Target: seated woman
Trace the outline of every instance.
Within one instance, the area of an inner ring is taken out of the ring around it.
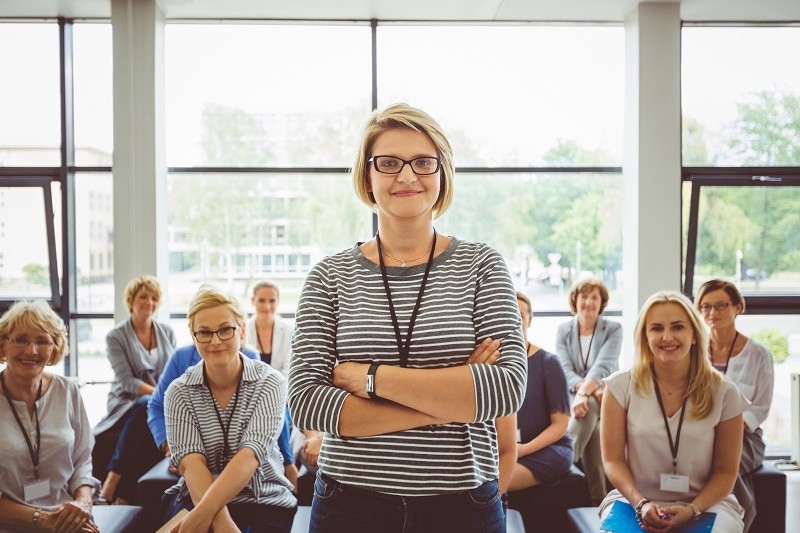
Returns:
[[[125,301],[131,317],[116,324],[106,337],[107,355],[115,375],[108,398],[108,415],[93,429],[96,439],[106,432],[119,433],[114,451],[108,465],[108,472],[102,487],[99,501],[106,502],[127,503],[137,501],[137,480],[160,460],[161,456],[153,441],[146,424],[147,403],[176,343],[173,328],[168,324],[153,319],[158,309],[162,293],[158,280],[151,276],[141,276],[131,280],[125,290]]]
[[[731,493],[737,476],[743,429],[742,413],[747,402],[735,386],[712,368],[707,356],[707,334],[700,317],[688,299],[679,292],[667,291],[654,294],[643,305],[635,330],[635,361],[632,369],[616,373],[605,381],[608,391],[603,401],[601,421],[602,451],[606,474],[616,488],[603,501],[600,508],[601,516],[608,515],[615,500],[626,501],[633,505],[640,524],[648,531],[672,531],[699,517],[704,510],[717,513],[712,531],[726,533],[743,531],[743,509]]]
[[[169,518],[183,508],[190,510],[176,530],[181,532],[218,531],[290,531],[296,507],[292,484],[283,474],[282,457],[276,441],[283,426],[287,387],[286,378],[267,364],[247,358],[240,351],[245,335],[245,315],[237,301],[209,288],[202,288],[191,303],[188,315],[189,326],[202,360],[169,385],[165,398],[166,430],[172,465],[178,468],[182,476],[181,480],[167,491]]]
[[[255,310],[255,315],[247,321],[246,326],[247,330],[246,345],[258,351],[262,361],[269,364],[288,378],[289,369],[291,360],[291,342],[293,331],[292,325],[281,319],[277,312],[277,308],[279,301],[279,289],[276,285],[268,281],[263,281],[256,284],[253,289],[251,302]]]
[[[606,496],[607,490],[600,449],[599,421],[603,392],[602,380],[618,370],[618,360],[621,351],[622,329],[620,324],[606,319],[601,316],[609,301],[608,289],[600,280],[592,278],[575,282],[569,294],[570,311],[575,315],[573,319],[559,326],[556,341],[556,351],[567,379],[569,390],[573,395],[572,406],[573,415],[567,430],[573,440],[575,461],[581,461],[589,486],[592,502],[596,505]]]
[[[754,493],[750,474],[762,465],[765,455],[765,446],[761,426],[767,418],[772,402],[774,379],[774,372],[772,354],[766,346],[736,331],[735,318],[745,310],[745,300],[736,286],[724,280],[713,279],[702,284],[694,301],[710,329],[709,355],[712,365],[736,385],[749,402],[743,413],[744,424],[743,443],[738,478],[734,493],[745,510],[745,532],[749,529],[756,514]]]
[[[532,321],[532,309],[530,299],[518,290],[517,295],[528,357],[528,369],[527,390],[522,406],[517,414],[517,420],[520,442],[517,447],[517,461],[512,473],[509,491],[516,491],[536,485],[554,483],[568,472],[573,461],[572,441],[567,432],[570,415],[570,404],[565,375],[556,356],[534,345],[528,340],[527,331]]]
[[[93,437],[77,384],[72,380],[44,371],[45,367],[59,364],[67,346],[66,331],[62,321],[44,301],[22,301],[13,305],[0,319],[0,362],[7,365],[0,375],[0,427],[4,428],[0,451],[0,531],[23,531],[36,530],[93,533],[99,531],[92,520],[92,494],[99,482],[92,477],[91,452]]]

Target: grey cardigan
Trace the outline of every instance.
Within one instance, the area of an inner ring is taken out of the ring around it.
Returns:
[[[176,341],[174,331],[169,324],[153,320],[157,345],[157,357],[153,361],[136,336],[130,321],[126,319],[116,324],[106,336],[107,354],[115,376],[107,401],[107,416],[93,429],[96,436],[109,429],[122,418],[139,397],[138,391],[141,384],[146,383],[155,386],[170,356],[175,349]]]
[[[571,393],[578,382],[587,379],[592,379],[599,383],[605,378],[618,370],[618,359],[621,353],[622,335],[622,328],[620,324],[606,319],[600,315],[591,348],[592,363],[587,371],[583,367],[580,352],[580,343],[577,317],[573,317],[570,321],[560,325],[557,332],[556,351],[567,379],[568,387]]]

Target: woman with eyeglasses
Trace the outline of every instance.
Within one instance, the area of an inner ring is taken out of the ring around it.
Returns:
[[[283,427],[287,382],[282,374],[262,361],[249,359],[240,352],[246,335],[245,315],[238,301],[211,288],[204,287],[195,295],[188,312],[189,327],[202,360],[170,384],[165,396],[166,429],[172,464],[182,476],[178,483],[166,491],[167,519],[186,508],[189,512],[173,530],[187,533],[212,531],[290,532],[297,504],[292,484],[284,475],[283,458],[278,445],[278,437]]]
[[[156,446],[147,426],[147,404],[176,344],[174,331],[168,323],[155,320],[155,315],[159,307],[162,294],[160,283],[152,276],[146,275],[134,278],[127,285],[123,295],[131,317],[116,324],[106,337],[107,355],[114,373],[114,379],[107,400],[108,415],[93,429],[98,442],[104,433],[118,434],[111,458],[107,466],[107,474],[99,495],[98,503],[135,503],[137,499],[137,480],[163,457]]]
[[[446,211],[453,199],[454,173],[452,149],[440,126],[427,113],[402,103],[372,113],[365,126],[353,169],[353,181],[357,196],[377,213],[378,233],[371,239],[322,260],[309,273],[297,308],[290,383],[290,406],[297,426],[324,432],[311,512],[310,531],[396,531],[411,523],[419,531],[497,532],[506,530],[498,484],[498,442],[494,420],[517,412],[524,396],[527,368],[515,291],[502,256],[490,247],[437,233],[432,221]]]
[[[606,319],[602,314],[609,302],[609,291],[600,279],[590,278],[577,281],[572,287],[568,297],[570,309],[574,316],[571,320],[559,326],[556,339],[556,351],[567,379],[568,388],[572,395],[572,414],[567,431],[574,441],[574,461],[580,460],[587,479],[593,504],[597,504],[607,495],[606,476],[603,468],[600,444],[599,420],[604,391],[603,380],[617,370],[622,341],[622,328],[619,323]]]
[[[14,304],[0,319],[0,363],[7,365],[0,375],[0,423],[3,435],[0,451],[0,531],[52,531],[97,533],[98,529],[92,520],[92,494],[99,482],[92,477],[91,453],[93,437],[77,383],[73,380],[46,372],[45,367],[58,364],[63,358],[67,345],[66,330],[61,320],[44,301],[22,301]]]
[[[765,457],[765,445],[761,426],[768,416],[772,401],[774,381],[774,372],[772,354],[766,346],[739,332],[735,324],[736,317],[745,311],[745,301],[735,284],[719,279],[713,279],[704,283],[699,289],[694,302],[711,330],[708,349],[710,360],[713,366],[735,384],[750,403],[744,411],[744,428],[742,453],[739,471],[740,477],[734,492],[745,509],[745,531],[749,528],[755,516],[755,505],[751,474],[761,466]]]

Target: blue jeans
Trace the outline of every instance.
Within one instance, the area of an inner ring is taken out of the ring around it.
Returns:
[[[463,533],[505,533],[505,519],[497,480],[491,481],[469,491],[422,497],[406,497],[379,493],[342,484],[318,471],[314,489],[309,533],[349,532],[418,533],[456,531]]]

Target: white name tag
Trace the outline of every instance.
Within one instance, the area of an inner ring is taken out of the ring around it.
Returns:
[[[685,475],[670,474],[662,473],[660,477],[661,481],[660,485],[660,489],[664,491],[679,492],[689,492],[689,477]]]
[[[517,443],[521,443],[521,431],[522,430],[518,429],[516,431],[516,441]]]
[[[49,479],[44,479],[24,485],[24,498],[27,503],[31,503],[36,500],[37,500],[50,495],[50,483]]]

